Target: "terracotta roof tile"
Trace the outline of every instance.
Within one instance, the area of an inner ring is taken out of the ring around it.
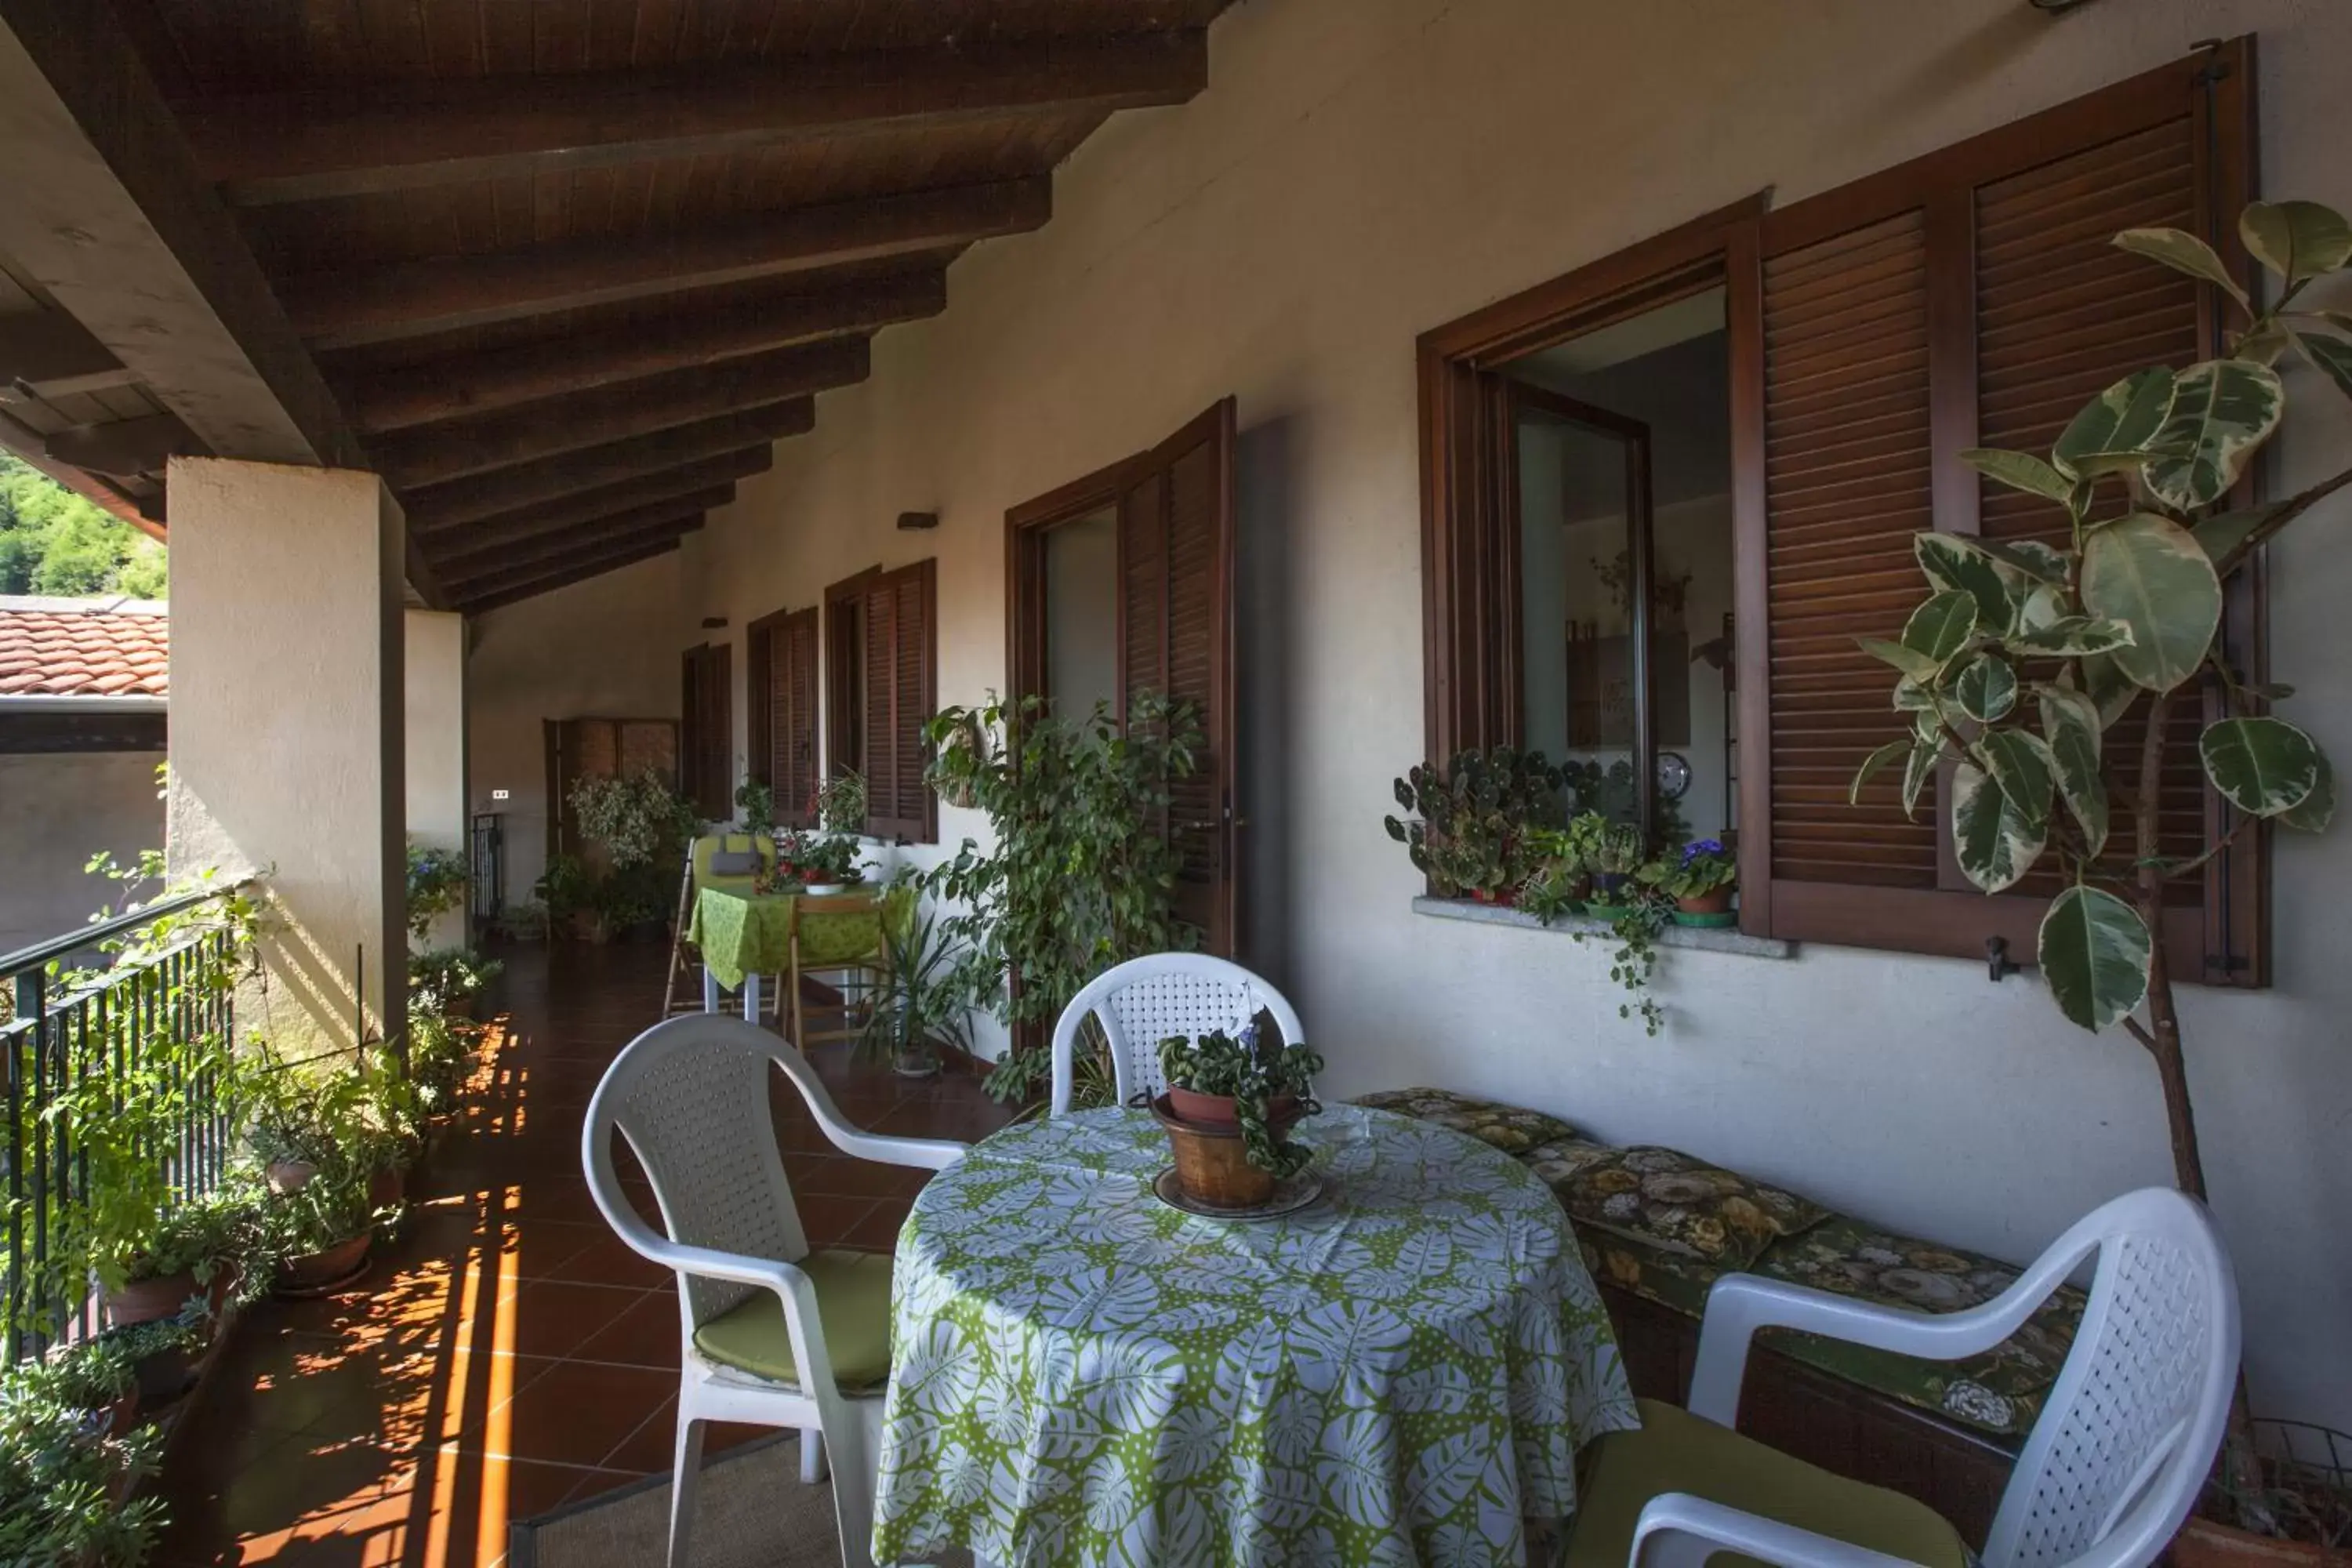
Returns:
[[[121,599],[0,597],[0,697],[26,696],[86,697],[164,697],[168,690],[168,617],[163,604]]]

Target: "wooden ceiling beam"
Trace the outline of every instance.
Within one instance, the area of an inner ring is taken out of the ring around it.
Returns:
[[[698,462],[807,432],[814,425],[813,405],[804,398],[656,433],[414,491],[402,498],[413,528],[427,533]]]
[[[63,310],[38,310],[16,313],[0,319],[0,399],[55,398],[137,383],[138,376],[73,318]]]
[[[701,528],[704,515],[698,509],[676,507],[643,509],[625,523],[616,519],[612,526],[580,531],[543,541],[530,548],[470,557],[465,562],[436,561],[453,594],[463,596],[474,584],[545,571],[661,538],[673,538]]]
[[[329,366],[350,416],[363,432],[373,434],[458,418],[839,334],[865,331],[939,314],[946,306],[945,270],[930,269],[827,291],[785,291],[756,285],[712,312],[444,360],[365,375],[341,377]]]
[[[710,510],[731,503],[735,488],[730,484],[688,492],[667,500],[613,510],[521,535],[492,536],[469,531],[442,535],[431,548],[436,568],[447,581],[461,581],[511,561],[541,558],[554,552],[597,543],[611,537],[691,515],[698,518]]]
[[[54,460],[112,478],[126,478],[162,470],[173,456],[210,456],[203,441],[175,415],[166,412],[123,420],[75,426],[50,433],[45,439],[45,455]]]
[[[478,615],[677,551],[680,536],[675,536],[608,557],[599,557],[573,563],[556,572],[509,583],[478,584],[471,597],[460,602],[457,607],[467,615]]]
[[[427,548],[434,552],[467,551],[477,546],[520,542],[577,525],[634,507],[670,501],[683,496],[719,491],[730,493],[736,481],[767,470],[772,464],[772,448],[761,446],[481,518],[425,533]]]
[[[301,334],[316,349],[342,348],[646,296],[960,247],[986,238],[1035,230],[1051,217],[1051,176],[1038,176],[782,210],[674,234],[569,240],[470,256],[439,258],[358,269],[338,269],[286,279],[278,291]]]
[[[685,370],[524,406],[489,418],[427,426],[379,438],[371,446],[379,469],[398,490],[433,485],[820,392],[862,381],[869,370],[868,342],[864,338],[847,338],[726,362],[707,369]]]
[[[1181,103],[1200,93],[1208,79],[1205,33],[1192,30],[1103,40],[1046,40],[1006,45],[898,49],[788,61],[772,59],[670,68],[371,83],[194,101],[181,106],[181,121],[203,167],[234,205],[311,201],[605,166],[635,160],[720,155],[764,146],[894,130],[931,130],[1019,116],[1105,115],[1123,109]]]

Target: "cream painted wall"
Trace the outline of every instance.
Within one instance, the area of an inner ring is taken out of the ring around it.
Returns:
[[[121,864],[132,864],[141,851],[163,847],[165,815],[158,793],[155,768],[165,760],[162,752],[68,752],[0,755],[0,954],[65,934],[86,922],[101,905],[120,902],[113,883],[86,874],[87,862],[100,850],[110,850]]]
[[[480,616],[469,623],[467,668],[467,798],[472,811],[504,813],[506,899],[509,908],[527,901],[544,867],[547,810],[542,721],[583,716],[677,718],[679,710],[678,558],[664,556]],[[498,788],[510,792],[505,802],[492,798]]]
[[[404,786],[403,573],[405,534],[400,510],[374,474],[215,459],[173,458],[167,481],[173,521],[171,664],[172,719],[166,856],[174,876],[212,869],[227,879],[259,876],[267,900],[261,946],[269,984],[239,1003],[239,1019],[296,1047],[352,1046],[356,1008],[379,1039],[404,1012],[402,844]]]
[[[1661,968],[1670,1029],[1654,1041],[1618,1018],[1604,953],[1551,936],[1414,916],[1415,875],[1379,826],[1391,777],[1419,756],[1423,721],[1414,334],[1760,188],[1792,201],[2179,56],[2200,37],[2259,29],[2267,189],[2352,205],[2352,120],[2339,76],[2352,51],[2352,8],[2336,0],[2108,0],[2053,20],[2014,0],[1890,5],[1873,0],[1668,0],[1606,7],[1537,0],[1265,0],[1235,8],[1213,30],[1211,88],[1189,106],[1117,118],[1059,172],[1055,221],[1039,235],[982,246],[956,266],[946,315],[881,336],[870,383],[823,396],[817,426],[688,544],[672,649],[704,614],[742,623],[864,566],[939,555],[941,700],[970,702],[1003,679],[1004,509],[1156,440],[1223,394],[1239,395],[1254,822],[1253,952],[1310,1019],[1336,1091],[1432,1080],[1544,1106],[1614,1140],[1655,1140],[1701,1152],[1883,1222],[2021,1259],[2102,1198],[2169,1175],[2157,1082],[2133,1043],[2063,1026],[2032,980],[1988,984],[1981,965],[1814,947],[1792,963],[1675,952]],[[2199,993],[2189,1000],[2194,1077],[2219,1214],[2242,1269],[2255,1395],[2272,1412],[2352,1424],[2352,1253],[2337,1238],[2352,1200],[2352,828],[2280,848],[2276,989],[2260,995]],[[2280,552],[2273,585],[2275,668],[2303,691],[2289,710],[2352,757],[2352,508],[2341,503]],[[2279,446],[2283,483],[2315,474],[2352,446],[2352,417],[2305,411]],[[909,508],[941,513],[936,534],[898,535],[890,520]],[[950,843],[980,824],[943,809]]]
[[[404,692],[405,836],[421,846],[466,854],[468,848],[466,754],[466,634],[464,618],[457,614],[409,608],[404,611]],[[427,949],[463,944],[467,931],[467,909],[462,905],[437,917],[425,941]]]

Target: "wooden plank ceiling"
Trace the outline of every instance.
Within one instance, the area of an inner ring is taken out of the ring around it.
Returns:
[[[1227,0],[113,0],[117,16],[212,195],[222,202],[367,456],[402,499],[439,598],[469,612],[512,602],[667,551],[770,460],[770,443],[812,428],[815,395],[865,379],[872,333],[945,308],[947,267],[972,243],[1039,228],[1051,216],[1053,169],[1114,111],[1186,101],[1206,84],[1205,30]],[[161,463],[206,446],[27,284],[14,313],[0,265],[0,382],[53,462],[86,468],[123,509],[161,521]]]

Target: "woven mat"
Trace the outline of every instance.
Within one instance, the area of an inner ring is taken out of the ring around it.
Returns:
[[[830,1480],[808,1487],[799,1481],[797,1436],[790,1432],[735,1447],[708,1461],[699,1480],[688,1568],[839,1568],[841,1561]],[[509,1568],[646,1568],[665,1562],[671,1488],[666,1474],[511,1526]],[[955,1552],[940,1559],[940,1568],[969,1564],[969,1554]]]

